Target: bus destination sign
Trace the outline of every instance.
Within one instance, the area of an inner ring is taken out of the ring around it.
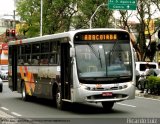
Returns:
[[[82,40],[87,41],[98,41],[111,40],[117,40],[117,34],[83,34],[85,35],[81,35],[82,39]]]
[[[95,32],[87,32],[83,33],[85,32],[82,33],[80,32],[75,35],[74,40],[75,41],[97,41],[95,42],[100,41],[110,41],[125,40],[130,40],[129,34],[126,32],[116,32],[112,31],[114,32],[100,32],[102,33],[98,32],[99,33]]]

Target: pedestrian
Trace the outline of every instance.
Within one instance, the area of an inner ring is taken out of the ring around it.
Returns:
[[[149,69],[149,64],[146,64],[146,65],[145,69],[146,67],[145,72],[140,76],[142,77],[143,75],[143,77],[142,81],[139,82],[141,82],[140,86],[141,84],[141,90],[140,88],[141,92],[139,93],[144,93],[145,88],[146,90],[147,82],[147,78],[146,80],[147,76],[147,73],[146,73],[150,68]]]
[[[138,85],[138,83],[140,78],[140,74],[138,70],[135,70],[136,78],[136,87],[138,88],[139,83]]]

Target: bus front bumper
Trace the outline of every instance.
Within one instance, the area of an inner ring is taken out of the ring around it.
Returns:
[[[135,97],[135,86],[132,84],[126,83],[127,85],[127,87],[123,89],[109,90],[101,90],[95,91],[91,90],[87,90],[83,87],[79,87],[78,89],[74,90],[75,94],[73,97],[73,102],[93,102],[91,103],[101,102],[110,101],[117,102],[129,99],[134,99]],[[113,87],[110,85],[109,83],[110,87]],[[121,84],[124,85],[124,84],[125,83]]]

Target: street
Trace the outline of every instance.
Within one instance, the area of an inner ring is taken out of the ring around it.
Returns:
[[[52,101],[53,100],[38,99],[34,99],[29,102],[22,101],[21,98],[21,94],[14,92],[10,91],[8,87],[8,83],[6,81],[4,84],[3,91],[0,95],[0,110],[5,112],[15,117],[30,118],[127,118],[137,118],[141,117],[146,118],[158,118],[160,114],[160,110],[159,106],[160,104],[160,100],[156,100],[148,98],[138,97],[137,96],[135,100],[130,100],[122,102],[116,103],[113,108],[113,111],[109,112],[105,112],[102,107],[100,103],[96,104],[70,104],[66,111],[59,110],[53,106]]]

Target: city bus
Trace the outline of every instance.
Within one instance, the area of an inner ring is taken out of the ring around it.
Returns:
[[[51,99],[51,100],[59,109],[63,109],[67,106],[66,102],[75,103],[96,103],[100,102],[105,110],[111,110],[113,107],[115,102],[118,102],[129,99],[135,99],[135,69],[134,54],[132,45],[130,40],[130,36],[128,32],[124,30],[120,29],[106,29],[108,28],[101,29],[97,28],[95,29],[82,29],[60,33],[32,38],[20,40],[13,41],[9,42],[9,88],[13,91],[19,92],[22,96],[22,100],[28,100],[32,97]]]

